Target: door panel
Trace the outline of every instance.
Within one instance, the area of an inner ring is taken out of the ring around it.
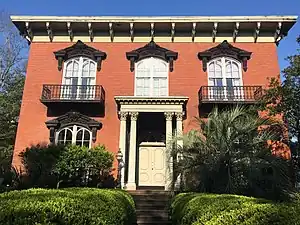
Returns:
[[[141,147],[139,153],[139,181],[140,185],[149,185],[151,182],[151,172],[152,168],[151,167],[151,150],[150,150],[146,147]]]
[[[165,184],[165,147],[154,147],[151,146],[147,147],[140,147],[139,154],[139,186],[164,186]]]

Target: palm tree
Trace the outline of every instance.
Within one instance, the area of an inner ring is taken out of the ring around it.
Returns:
[[[184,135],[173,140],[175,143],[180,138],[183,142],[183,146],[177,146],[173,150],[173,156],[181,156],[179,161],[174,162],[174,166],[175,176],[180,177],[180,188],[184,190],[218,193],[227,193],[249,195],[270,198],[282,197],[291,186],[290,180],[288,174],[288,160],[283,159],[272,154],[270,147],[267,142],[271,140],[278,140],[281,134],[280,129],[274,129],[282,126],[283,124],[277,121],[271,119],[258,116],[257,111],[250,110],[243,107],[238,106],[221,112],[217,109],[213,110],[206,119],[197,119],[199,123],[199,130],[193,130]]]

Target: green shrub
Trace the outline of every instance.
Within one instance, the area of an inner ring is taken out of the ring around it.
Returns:
[[[22,162],[25,168],[26,172],[26,178],[23,177],[26,182],[21,188],[35,187],[55,187],[57,183],[57,177],[53,174],[53,170],[56,163],[61,154],[65,148],[64,146],[50,145],[43,145],[38,144],[25,149],[25,151],[20,153],[20,157],[22,158]]]
[[[278,203],[263,199],[232,195],[201,194],[197,193],[187,193],[183,194],[180,194],[175,197],[171,205],[171,212],[173,225],[232,225],[300,225],[300,208],[299,204],[290,202],[288,203]]]
[[[37,145],[26,149],[21,155],[26,170],[27,182],[24,188],[33,187],[44,187],[53,188],[59,186],[65,187],[84,186],[97,187],[95,186],[110,187],[114,186],[114,180],[110,173],[112,168],[114,158],[112,153],[108,152],[103,145],[92,148],[83,147],[74,145],[65,146],[49,145]],[[107,185],[109,179],[111,182]]]
[[[94,188],[69,188],[67,189],[52,190],[50,189],[33,189],[18,191],[14,191],[0,194],[0,224],[3,225],[55,225],[114,225],[132,225],[136,220],[135,213],[134,202],[129,194],[121,190],[96,189]]]
[[[74,145],[64,147],[64,151],[62,151],[53,169],[54,174],[56,174],[60,181],[62,181],[65,183],[73,184],[73,186],[77,186],[88,185],[97,186],[102,180],[103,182],[103,177],[109,176],[113,163],[114,158],[112,153],[108,152],[104,146],[98,146],[94,148],[90,149],[84,146],[82,147]]]

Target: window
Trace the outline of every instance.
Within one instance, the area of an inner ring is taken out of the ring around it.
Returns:
[[[151,57],[140,61],[136,63],[135,76],[135,96],[152,96],[156,97],[161,96],[168,96],[168,63],[160,59]]]
[[[241,66],[240,62],[233,59],[223,57],[219,58],[213,60],[208,63],[208,82],[209,86],[214,86],[209,89],[209,94],[211,98],[221,98],[225,99],[240,98],[242,99],[243,93],[242,85]]]
[[[64,67],[63,87],[62,92],[62,97],[68,99],[93,99],[95,94],[96,72],[96,62],[88,58],[82,57],[77,57],[79,58],[74,58],[65,62]]]
[[[57,132],[56,137],[56,143],[59,144],[67,145],[68,144],[73,144],[81,146],[91,147],[92,137],[91,131],[83,127],[75,125],[73,125],[64,128]]]

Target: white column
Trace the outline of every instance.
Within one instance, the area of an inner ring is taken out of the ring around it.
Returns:
[[[165,112],[166,122],[166,167],[165,186],[165,190],[167,190],[171,189],[172,182],[173,178],[173,159],[171,155],[172,147],[170,144],[171,144],[172,136],[172,120],[174,113],[172,112]]]
[[[125,153],[126,147],[126,121],[128,113],[129,112],[120,112],[120,131],[119,144],[119,148],[123,155],[124,166],[121,171],[121,187],[124,188],[125,182],[125,175],[126,151]]]
[[[130,132],[130,138],[129,157],[128,177],[128,182],[126,186],[126,189],[129,190],[136,190],[136,181],[135,177],[136,173],[136,148],[137,128],[137,124],[138,112],[131,112],[129,113],[131,121]]]
[[[177,138],[178,138],[182,137],[183,133],[183,113],[181,112],[177,112],[175,113],[176,117],[176,130]],[[182,174],[178,174],[175,183],[175,187],[174,185],[175,190],[179,190],[181,184]],[[183,146],[183,140],[181,139],[177,139],[177,148],[182,148]],[[179,153],[176,157],[177,157],[177,162],[179,162],[179,160],[182,156],[183,155]]]
[[[182,137],[183,133],[183,113],[181,112],[177,112],[176,114],[175,112],[176,118],[176,129],[177,137]],[[178,147],[182,147],[183,145],[183,140],[177,140],[177,145]]]

